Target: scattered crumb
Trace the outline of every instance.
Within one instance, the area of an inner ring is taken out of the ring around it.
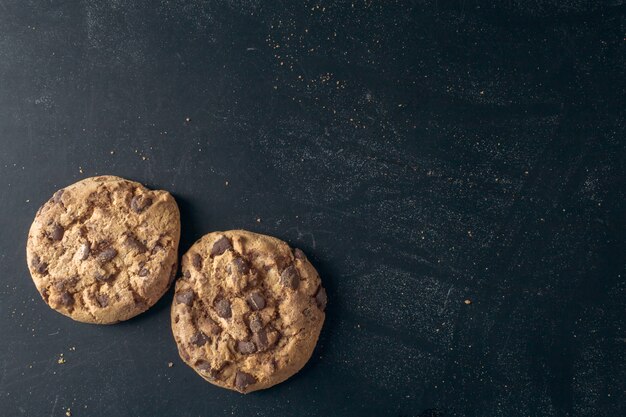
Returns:
[[[71,417],[72,413],[71,414],[71,410],[69,407],[65,413],[66,416]]]
[[[186,117],[185,120],[185,122],[189,123],[191,121],[190,117]]]
[[[77,349],[74,347],[75,346],[69,348],[70,351],[74,351]]]
[[[229,185],[229,181],[225,181],[225,186],[228,186]]]
[[[142,156],[142,160],[145,161],[148,159],[144,156]]]
[[[174,362],[168,362],[167,366],[170,368],[172,368],[174,364],[172,363]]]
[[[261,223],[261,218],[257,218],[256,221],[257,223]]]
[[[116,152],[112,150],[110,152],[111,156],[112,155]]]
[[[79,173],[81,173],[82,175],[83,171],[82,166],[81,168],[79,165]]]
[[[58,364],[62,364],[66,363],[66,359],[64,358],[62,353],[61,352],[59,359],[57,361]]]
[[[465,299],[464,302],[467,306],[468,305],[472,304],[472,301],[469,299]]]
[[[31,201],[28,199],[26,199],[25,202],[28,203]]]

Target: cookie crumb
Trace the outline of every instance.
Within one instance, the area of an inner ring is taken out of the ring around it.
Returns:
[[[112,150],[110,152],[111,156],[112,155],[116,152]]]
[[[225,181],[225,186],[228,186],[229,185],[229,181]]]
[[[172,363],[174,362],[168,362],[167,366],[170,368],[172,368],[174,364]]]
[[[257,223],[261,223],[261,218],[257,218],[256,221]]]
[[[142,160],[145,161],[148,159],[144,156],[142,156]]]
[[[82,166],[81,168],[79,165],[79,173],[81,173],[82,175],[83,171]]]
[[[60,355],[60,356],[57,361],[58,364],[62,364],[66,363],[66,359],[62,356],[64,356],[62,352]]]
[[[468,305],[472,304],[472,301],[469,299],[465,299],[464,302],[467,306]]]
[[[65,415],[68,417],[71,417],[72,413],[71,414],[71,410],[69,407],[66,412],[65,411]]]
[[[191,121],[190,117],[186,117],[185,120],[185,122],[189,123]]]

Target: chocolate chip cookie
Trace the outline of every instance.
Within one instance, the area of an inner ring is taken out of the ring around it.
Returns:
[[[102,324],[108,324],[126,320],[148,309],[165,293],[175,276],[177,265],[177,254],[180,232],[180,214],[174,198],[166,191],[152,191],[138,183],[112,176],[100,176],[85,179],[58,191],[38,211],[29,232],[27,246],[27,261],[33,280],[43,299],[54,309],[78,321]]]
[[[300,370],[311,356],[324,321],[327,296],[316,271],[300,249],[292,250],[286,243],[275,238],[240,230],[208,233],[193,245],[182,259],[183,276],[177,281],[175,295],[171,313],[173,333],[182,359],[204,378],[215,385],[245,393],[267,388],[285,380]]]

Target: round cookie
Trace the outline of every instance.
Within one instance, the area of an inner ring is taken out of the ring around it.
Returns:
[[[175,295],[171,313],[173,333],[182,359],[207,381],[219,386],[245,393],[267,388],[285,380],[300,370],[312,354],[324,321],[327,297],[318,274],[300,249],[293,250],[284,242],[275,238],[242,230],[209,233],[196,242],[182,258],[183,277],[177,281]]]
[[[27,262],[34,282],[42,297],[53,309],[78,321],[91,323],[108,324],[126,320],[147,310],[166,292],[175,276],[177,265],[177,254],[180,232],[180,214],[174,198],[166,191],[152,191],[138,183],[112,176],[100,176],[85,179],[58,191],[38,211],[29,232],[27,246]]]

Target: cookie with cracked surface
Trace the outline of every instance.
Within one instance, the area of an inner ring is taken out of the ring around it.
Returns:
[[[147,310],[166,292],[175,276],[177,265],[177,254],[180,232],[180,214],[174,198],[166,191],[150,190],[138,183],[112,176],[100,176],[85,179],[58,191],[38,211],[29,232],[27,246],[27,262],[34,282],[42,297],[53,309],[78,321],[101,324],[109,324],[126,320]]]
[[[183,275],[177,282],[171,314],[173,332],[181,358],[201,376],[215,385],[245,393],[267,388],[285,380],[300,370],[311,356],[324,322],[327,297],[318,274],[301,250],[293,250],[284,242],[275,238],[242,230],[209,233],[196,242],[182,258]]]

